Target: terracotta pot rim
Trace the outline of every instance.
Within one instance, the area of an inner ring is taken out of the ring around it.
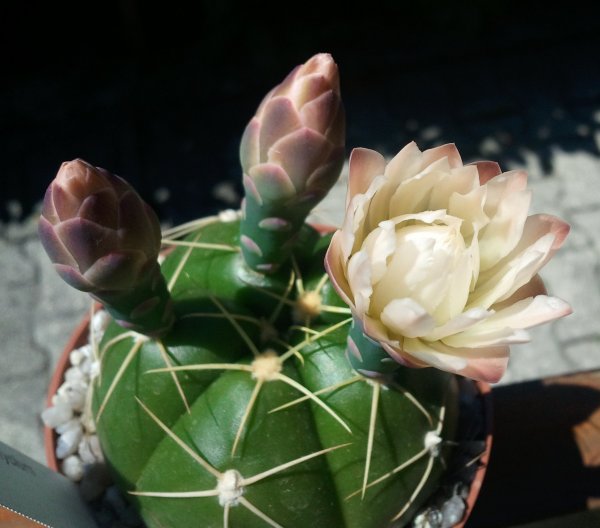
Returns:
[[[452,528],[464,528],[474,508],[486,475],[493,443],[493,418],[492,389],[489,383],[481,381],[474,381],[483,403],[485,440],[484,441],[484,449],[481,456],[478,461],[478,467],[470,484],[469,493],[465,500],[466,504],[465,514],[462,520]]]

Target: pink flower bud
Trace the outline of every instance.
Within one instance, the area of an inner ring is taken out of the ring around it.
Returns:
[[[319,200],[337,180],[343,160],[345,135],[345,116],[340,96],[339,77],[337,66],[329,54],[317,54],[304,64],[294,69],[281,84],[274,88],[264,99],[244,132],[240,148],[241,163],[245,176],[253,181],[252,191],[265,199],[284,199],[295,194],[318,195]],[[273,197],[273,179],[277,184],[278,191]]]
[[[131,289],[149,269],[155,265],[161,242],[160,226],[156,215],[127,182],[103,169],[94,167],[81,160],[63,163],[56,177],[47,190],[39,223],[39,233],[43,245],[61,277],[75,288],[92,293],[103,291],[116,292]]]

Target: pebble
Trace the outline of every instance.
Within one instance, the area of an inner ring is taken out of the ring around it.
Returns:
[[[80,423],[78,427],[72,427],[59,436],[57,440],[56,454],[59,459],[63,459],[70,455],[74,454],[77,450],[82,437],[82,429]]]
[[[69,358],[72,365],[77,366],[81,363],[85,356],[81,349],[74,349],[70,354]]]
[[[69,421],[73,416],[73,409],[66,403],[59,402],[43,411],[41,417],[46,426],[53,429],[60,425]]]
[[[412,528],[441,528],[443,520],[442,513],[438,510],[434,508],[430,508],[416,516],[413,522]]]
[[[78,450],[78,454],[82,462],[87,465],[90,465],[96,462],[96,458],[91,446],[90,437],[83,437],[79,443]]]
[[[463,517],[466,509],[465,503],[461,497],[457,495],[454,495],[442,505],[441,511],[443,520],[442,528],[451,528],[457,524]]]
[[[75,418],[72,418],[68,421],[56,427],[55,430],[57,434],[61,435],[65,433],[70,430],[76,429],[77,428],[81,428],[81,426],[80,422],[78,418],[74,417]]]
[[[66,382],[59,388],[57,393],[65,399],[67,404],[71,407],[73,411],[80,412],[82,411],[85,405],[88,387],[88,383],[78,382]]]
[[[65,371],[65,382],[80,382],[84,381],[84,374],[79,367],[73,366]]]
[[[68,456],[63,462],[61,466],[62,472],[71,480],[76,482],[80,481],[83,477],[84,473],[84,467],[82,461],[76,456]]]

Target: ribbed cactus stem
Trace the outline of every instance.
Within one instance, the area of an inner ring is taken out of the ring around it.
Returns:
[[[380,344],[367,336],[363,331],[361,323],[354,317],[348,334],[347,343],[346,356],[352,367],[360,374],[369,378],[380,378],[389,375],[398,369],[400,365],[390,357],[390,355],[382,348]]]
[[[101,302],[119,325],[139,333],[153,337],[160,337],[165,335],[172,327],[174,320],[173,303],[164,278],[160,271],[161,270],[157,262],[148,272],[144,279],[131,290],[113,292],[103,291],[92,296]]]

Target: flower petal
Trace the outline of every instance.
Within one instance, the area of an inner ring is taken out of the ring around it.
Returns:
[[[405,353],[399,345],[395,345],[388,343],[382,343],[383,348],[390,356],[393,359],[400,364],[408,368],[421,368],[430,367],[431,365],[419,360],[413,356],[409,354]]]
[[[497,383],[502,377],[507,369],[509,358],[509,347],[502,347],[500,349],[504,355],[500,357],[475,358],[469,359],[466,367],[457,373],[468,378],[481,381],[488,383]]]
[[[363,314],[369,311],[370,299],[372,292],[370,264],[368,254],[364,251],[359,251],[352,256],[348,263],[348,282],[354,299],[354,303],[357,314]]]
[[[370,260],[372,277],[372,284],[375,285],[384,275],[387,269],[388,259],[394,252],[396,248],[396,239],[394,222],[386,221],[381,223],[379,227],[374,230],[368,235],[363,244],[363,248],[367,251]]]
[[[61,185],[56,180],[49,186],[44,200],[43,213],[48,219],[56,218],[53,223],[60,221],[68,220],[76,215],[81,203],[81,199],[70,193]]]
[[[531,280],[516,291],[507,299],[493,305],[493,310],[499,311],[519,301],[528,297],[534,297],[538,295],[546,295],[547,291],[543,282],[539,274],[536,274]]]
[[[547,215],[534,215],[527,218],[521,239],[513,251],[494,267],[481,274],[475,291],[469,299],[469,307],[481,306],[487,307],[507,299],[511,296],[520,288],[529,282],[562,245],[570,229],[569,225],[560,219]]]
[[[335,118],[340,108],[340,100],[339,95],[330,90],[328,90],[313,100],[308,102],[302,107],[299,113],[303,125],[313,129],[324,135]]]
[[[441,340],[447,337],[464,331],[482,321],[490,317],[495,312],[482,309],[483,308],[474,308],[464,312],[453,318],[444,324],[434,329],[428,334],[424,336],[426,340],[431,341]]]
[[[345,262],[342,254],[341,245],[342,232],[338,230],[333,235],[325,256],[325,268],[335,289],[345,303],[354,309],[354,303],[352,300],[352,291],[348,283],[344,270],[344,266]]]
[[[437,350],[432,347],[432,343],[419,339],[405,339],[403,343],[403,350],[407,353],[423,363],[450,372],[458,372],[464,369],[468,363],[466,359],[457,355],[444,353]]]
[[[455,144],[451,143],[423,151],[423,168],[443,158],[447,158],[451,168],[457,168],[463,166],[463,163],[460,154],[457,149]]]
[[[119,244],[117,232],[86,220],[75,217],[59,224],[55,228],[56,235],[63,243],[76,262],[80,272],[84,272],[99,258],[118,248]]]
[[[377,152],[366,148],[356,148],[351,151],[349,162],[349,171],[348,192],[346,201],[348,205],[354,196],[358,194],[365,194],[367,190],[376,176],[382,175],[385,169],[385,158]]]
[[[527,172],[519,170],[514,170],[499,175],[490,180],[486,184],[487,194],[485,208],[485,212],[490,218],[495,215],[498,207],[504,202],[511,199],[512,195],[526,190],[527,182]]]
[[[538,214],[528,217],[524,228],[523,235],[517,247],[515,248],[515,252],[519,251],[525,246],[529,245],[533,241],[548,233],[552,234],[554,239],[548,261],[563,244],[570,230],[570,225],[565,222],[560,218],[545,214]]]
[[[242,168],[244,173],[247,173],[251,167],[260,163],[260,121],[255,117],[250,120],[243,133],[240,144],[240,159]]]
[[[352,251],[356,251],[359,248],[368,232],[366,225],[365,219],[369,211],[370,203],[373,196],[385,183],[385,176],[376,176],[365,193],[361,193],[354,195],[349,204],[346,213],[342,230],[344,234],[342,247],[344,255],[347,259]]]
[[[275,164],[265,163],[251,167],[249,177],[261,201],[269,202],[272,201],[282,201],[288,199],[296,194],[296,189],[284,169]]]
[[[403,147],[400,151],[387,165],[385,169],[385,177],[391,182],[397,184],[406,179],[421,171],[423,166],[423,155],[414,141]]]
[[[450,197],[456,193],[464,195],[480,187],[478,181],[478,174],[475,167],[463,166],[446,173],[440,178],[432,191],[427,208],[428,210],[447,209]]]
[[[477,380],[493,383],[498,382],[506,370],[509,354],[509,346],[495,346],[477,349],[467,348],[455,348],[449,347],[440,342],[427,342],[417,339],[407,339],[404,343],[404,348],[406,352],[432,366]]]
[[[145,255],[139,251],[122,251],[109,254],[97,260],[84,274],[84,278],[95,286],[104,290],[115,291],[128,290],[136,283],[143,266],[147,263]]]
[[[260,117],[261,124],[259,133],[260,159],[261,162],[266,162],[268,158],[268,152],[272,145],[281,138],[294,131],[302,126],[299,115],[292,102],[288,97],[277,96],[267,101]]]
[[[43,246],[51,261],[54,263],[76,268],[77,264],[75,260],[67,248],[62,241],[57,235],[54,228],[48,220],[43,216],[41,216],[38,225],[38,235]]]
[[[428,210],[430,198],[432,191],[438,183],[441,176],[438,172],[430,173],[421,173],[411,178],[406,179],[399,184],[396,189],[390,191],[389,205],[388,209],[390,218],[406,214],[417,213]]]
[[[119,219],[118,202],[116,194],[113,190],[108,187],[88,196],[82,201],[76,214],[82,218],[101,224],[112,229],[117,229],[119,226]]]
[[[297,191],[303,191],[309,177],[328,157],[333,147],[325,137],[316,131],[306,127],[302,127],[276,141],[268,151],[268,162],[281,165],[294,185]]]
[[[320,72],[316,71],[307,75],[299,75],[290,87],[289,96],[293,101],[297,109],[299,109],[308,102],[318,97],[322,94],[331,89],[331,84],[329,79]]]
[[[478,187],[465,194],[454,193],[449,198],[447,208],[448,214],[462,219],[461,232],[464,238],[467,239],[473,236],[477,233],[477,237],[482,228],[489,223],[489,219],[484,211],[484,205],[487,192],[486,187]]]
[[[479,234],[480,260],[480,269],[484,271],[490,268],[513,250],[521,238],[526,220],[531,200],[531,191],[523,191],[515,193],[508,199],[501,202],[496,209],[495,213],[481,230]]]
[[[479,176],[480,185],[483,185],[493,178],[501,174],[502,170],[497,162],[484,160],[485,161],[481,161],[473,162],[467,165],[473,165],[477,168]]]
[[[558,298],[545,295],[539,295],[523,299],[498,311],[484,323],[482,323],[482,328],[489,327],[494,327],[496,328],[506,326],[519,329],[530,328],[549,321],[563,317],[572,313],[572,309],[570,305],[564,301]]]
[[[393,300],[385,306],[380,316],[382,321],[386,326],[390,330],[396,335],[412,338],[425,335],[432,331],[435,326],[435,321],[420,304],[410,298],[402,298]]]
[[[120,244],[119,247],[123,249],[138,249],[144,251],[151,259],[155,260],[160,250],[161,238],[159,228],[154,228],[159,226],[159,221],[154,212],[145,206],[139,195],[132,188],[123,194],[118,204],[119,218],[119,226],[118,235]]]
[[[522,286],[531,280],[543,265],[550,251],[554,238],[551,234],[547,234],[528,247],[524,249],[522,253],[507,261],[504,265],[494,267],[492,271],[481,275],[475,290],[469,298],[467,308],[478,307],[487,308],[509,297]]]
[[[448,259],[445,266],[445,270],[447,289],[443,288],[439,288],[437,293],[440,299],[433,314],[437,321],[448,321],[462,313],[468,300],[470,288],[474,272],[472,255],[470,250],[465,251],[462,247],[462,251],[455,255],[453,259]],[[442,270],[441,275],[445,274]]]
[[[60,277],[68,284],[74,288],[84,292],[90,292],[96,290],[95,286],[86,279],[75,268],[61,264],[54,264],[54,267]]]
[[[443,343],[449,346],[457,348],[463,347],[471,349],[486,348],[492,346],[516,344],[530,342],[530,335],[524,329],[517,329],[509,327],[492,328],[483,324],[461,333],[456,334],[443,340]]]

